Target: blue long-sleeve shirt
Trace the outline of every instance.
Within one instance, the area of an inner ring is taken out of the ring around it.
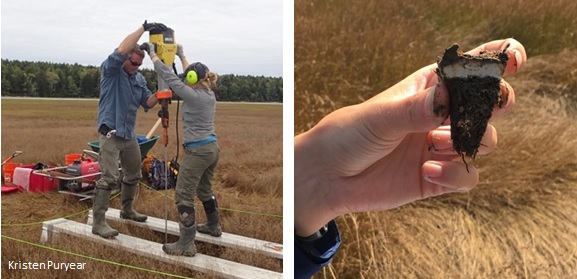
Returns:
[[[328,223],[328,230],[320,239],[310,242],[302,241],[295,237],[295,278],[299,279],[309,278],[319,271],[331,261],[341,242],[340,236],[337,225],[333,219],[332,221]]]
[[[116,130],[116,136],[126,139],[132,139],[136,138],[135,127],[137,111],[141,105],[146,111],[151,108],[147,106],[146,102],[148,98],[153,93],[147,88],[146,81],[140,72],[130,75],[123,69],[123,63],[128,59],[128,55],[122,56],[116,48],[100,66],[100,91],[97,127],[98,130],[103,123],[110,128]]]

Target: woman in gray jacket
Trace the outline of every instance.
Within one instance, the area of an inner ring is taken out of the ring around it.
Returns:
[[[167,254],[176,255],[193,256],[197,253],[194,241],[196,231],[214,236],[220,236],[222,233],[217,202],[212,189],[212,178],[219,159],[220,151],[214,129],[214,120],[216,105],[216,98],[213,90],[216,86],[217,74],[209,70],[207,66],[199,62],[189,64],[185,56],[181,45],[177,45],[177,53],[185,70],[182,78],[178,76],[156,56],[154,44],[147,42],[144,48],[148,53],[160,78],[164,80],[176,95],[183,99],[182,116],[183,122],[185,155],[180,167],[175,192],[175,200],[179,216],[180,237],[177,242],[163,245],[163,249]],[[194,201],[195,195],[201,200],[207,217],[207,223],[196,225]]]

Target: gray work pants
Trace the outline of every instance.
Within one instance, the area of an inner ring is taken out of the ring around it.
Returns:
[[[117,183],[119,179],[118,161],[119,159],[123,174],[123,184],[134,185],[138,183],[142,177],[141,168],[141,154],[139,145],[136,139],[127,140],[114,136],[107,138],[101,134],[99,141],[99,153],[100,157],[98,161],[101,173],[101,177],[96,184],[96,188],[111,190],[117,187]]]
[[[212,184],[212,180],[220,155],[220,150],[217,141],[194,147],[186,147],[184,159],[180,166],[175,192],[175,197],[176,205],[194,206],[194,199],[196,195],[202,201],[207,201],[213,198]]]

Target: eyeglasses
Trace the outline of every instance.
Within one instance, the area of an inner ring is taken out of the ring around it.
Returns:
[[[142,64],[143,63],[139,63],[132,61],[130,58],[128,59],[132,66],[137,67],[141,66]]]

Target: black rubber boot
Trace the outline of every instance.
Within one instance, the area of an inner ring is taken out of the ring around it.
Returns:
[[[93,216],[92,233],[100,236],[104,238],[111,238],[118,235],[119,233],[118,231],[110,227],[106,222],[105,214],[108,209],[108,206],[111,194],[111,190],[99,189],[97,188],[95,191],[95,195],[93,205]]]
[[[138,186],[134,185],[122,184],[121,190],[122,208],[119,216],[123,219],[128,219],[133,220],[139,222],[144,222],[147,220],[147,216],[139,213],[135,211],[132,205],[135,195]]]
[[[218,237],[222,235],[222,230],[220,225],[220,221],[218,205],[215,197],[213,196],[209,201],[203,202],[203,206],[207,217],[207,223],[199,224],[197,226],[197,231],[204,234],[209,234],[213,236]]]
[[[175,255],[191,257],[196,254],[196,247],[194,241],[196,235],[195,216],[195,212],[194,207],[184,206],[178,206],[178,209],[180,216],[179,220],[180,236],[179,240],[177,242],[173,243],[164,244],[162,248],[164,252],[171,255]]]

